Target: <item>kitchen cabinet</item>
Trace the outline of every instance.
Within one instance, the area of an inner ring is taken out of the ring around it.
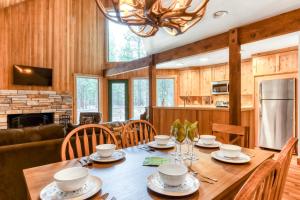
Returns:
[[[179,90],[180,96],[200,96],[200,71],[198,70],[183,70],[179,72],[179,76],[180,92]]]
[[[222,66],[217,66],[212,68],[212,81],[222,81],[226,80],[226,65],[220,65]]]
[[[278,64],[277,72],[283,73],[286,72],[297,72],[298,70],[298,51],[294,50],[295,51],[291,51],[280,53],[278,55],[278,60],[279,66]]]
[[[253,70],[251,61],[246,61],[248,62],[242,62],[241,67],[241,94],[244,95],[253,95],[254,93],[254,81]]]
[[[212,73],[212,69],[210,68],[205,68],[200,70],[200,95],[203,96],[211,96],[211,89]]]
[[[298,51],[296,50],[292,50],[288,51],[275,54],[270,55],[258,56],[253,58],[253,71],[255,76],[266,75],[270,75],[282,73],[286,73],[297,72],[298,70]]]
[[[263,75],[272,74],[276,73],[277,56],[273,54],[274,55],[267,55],[258,57],[254,57],[253,60],[253,67],[254,75]]]

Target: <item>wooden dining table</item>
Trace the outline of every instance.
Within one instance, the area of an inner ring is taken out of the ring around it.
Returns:
[[[103,182],[103,188],[91,199],[101,199],[101,195],[105,193],[109,193],[110,197],[114,197],[118,200],[171,199],[174,198],[161,195],[147,189],[147,177],[157,171],[157,167],[143,166],[143,162],[146,157],[156,156],[165,157],[170,157],[170,150],[163,150],[147,151],[137,147],[131,147],[122,150],[126,153],[126,158],[120,161],[105,164],[95,163],[88,167],[90,174],[99,177]],[[256,149],[243,149],[244,152],[251,156],[251,162],[244,164],[231,164],[218,161],[211,157],[210,153],[218,149],[206,149],[197,147],[193,150],[199,159],[192,162],[192,169],[198,172],[197,176],[200,181],[200,187],[198,191],[190,196],[182,197],[182,199],[200,199],[206,200],[213,199],[232,199],[239,189],[249,176],[260,164],[274,155],[272,152]],[[40,191],[46,186],[53,181],[53,175],[57,172],[65,168],[76,166],[81,166],[77,159],[74,160],[64,161],[23,170],[24,175],[27,186],[29,198],[33,200],[39,199]],[[207,180],[201,177],[202,174],[209,177],[218,179],[218,182],[207,183],[200,180]]]

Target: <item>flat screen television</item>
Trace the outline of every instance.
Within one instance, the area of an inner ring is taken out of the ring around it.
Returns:
[[[35,67],[19,65],[14,65],[13,68],[13,84],[18,85],[24,85],[43,86],[52,86],[52,69],[46,68]]]

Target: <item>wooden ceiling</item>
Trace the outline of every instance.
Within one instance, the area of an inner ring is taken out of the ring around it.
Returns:
[[[16,4],[26,1],[27,0],[0,0],[0,8],[5,8],[13,5]]]

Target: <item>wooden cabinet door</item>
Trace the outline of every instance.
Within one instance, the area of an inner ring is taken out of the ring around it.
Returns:
[[[180,71],[179,74],[179,84],[180,86],[179,91],[179,95],[182,96],[186,96],[188,95],[187,86],[187,73],[184,69],[184,71]]]
[[[278,60],[279,64],[278,67],[277,72],[297,72],[298,70],[298,51],[294,50],[296,51],[292,51],[280,53],[278,55]]]
[[[200,96],[200,71],[198,70],[191,70],[190,73],[190,79],[188,83],[190,84],[189,89],[190,87],[190,96]]]
[[[200,76],[200,88],[201,88],[200,90],[201,96],[211,96],[211,81],[212,77],[211,77],[212,75],[211,68],[207,68],[205,69],[201,69]]]
[[[265,75],[272,74],[276,73],[277,63],[276,55],[265,55],[267,56],[262,56],[253,58],[254,68],[254,74],[257,75]]]
[[[212,81],[224,81],[225,79],[225,73],[226,73],[225,69],[225,65],[221,66],[213,67],[212,70]]]
[[[244,95],[253,95],[254,91],[254,83],[253,70],[251,61],[247,61],[249,62],[243,62],[241,65],[241,94]]]

